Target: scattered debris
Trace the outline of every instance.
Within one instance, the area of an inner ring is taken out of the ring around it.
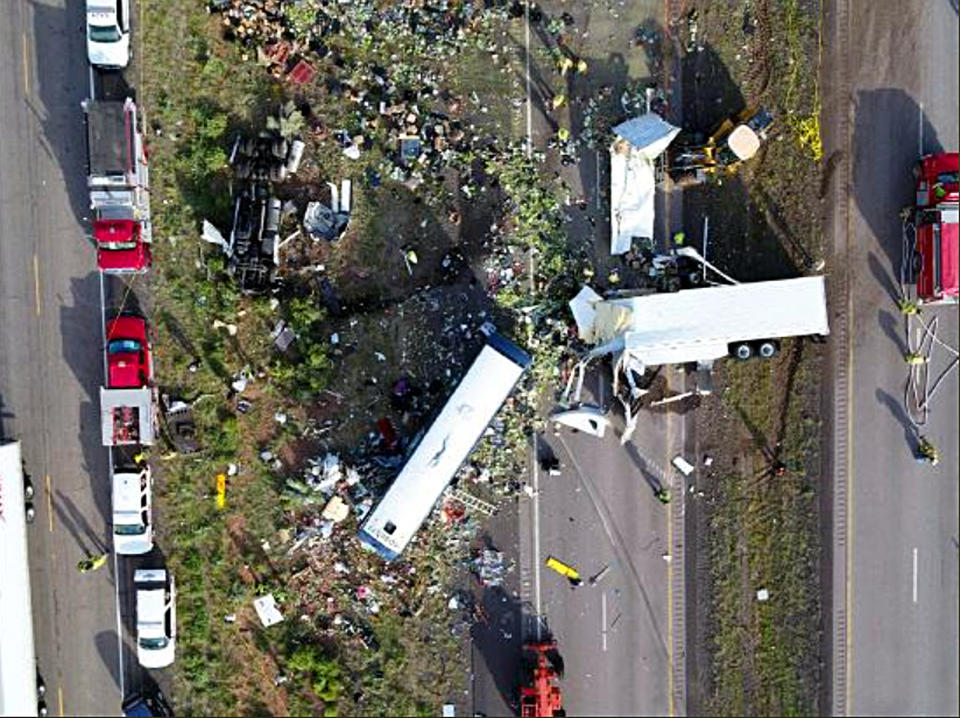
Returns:
[[[678,455],[673,458],[672,462],[673,466],[679,470],[685,477],[689,477],[693,472],[695,467],[687,461],[681,456]]]
[[[335,495],[330,500],[325,507],[321,515],[324,519],[335,523],[339,523],[346,519],[350,513],[350,506],[339,496]]]
[[[583,406],[579,408],[555,413],[549,418],[556,423],[567,426],[575,430],[584,432],[602,439],[610,423],[605,414],[599,407]]]
[[[273,594],[271,593],[256,599],[254,602],[254,607],[262,625],[267,628],[283,621],[284,619],[278,608]]]
[[[352,200],[352,182],[346,179],[341,182],[339,192],[334,184],[328,183],[331,195],[330,205],[325,205],[316,201],[310,202],[307,206],[302,222],[305,230],[314,241],[321,239],[332,241],[338,240],[346,230],[349,223]]]

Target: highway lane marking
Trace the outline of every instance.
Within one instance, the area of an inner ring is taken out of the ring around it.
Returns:
[[[95,100],[95,78],[94,71],[92,66],[88,66],[89,90],[89,95],[91,100]]]
[[[675,683],[674,678],[674,665],[673,604],[673,565],[671,559],[667,564],[666,570],[667,578],[667,640],[668,662],[667,666],[668,688],[668,712],[671,717],[676,715],[676,708],[674,696]],[[672,531],[672,503],[668,502],[666,507],[667,548],[668,556],[672,559],[673,544]],[[672,433],[671,429],[672,425],[668,415],[665,427],[666,439],[665,444],[668,462],[671,448]],[[669,372],[666,379],[669,387]]]
[[[532,110],[530,60],[530,0],[525,3],[525,37],[526,103],[526,139],[527,141],[526,154],[529,159],[532,155]]]
[[[54,529],[52,503],[51,481],[49,475],[45,475],[45,489],[47,509],[48,517],[49,531],[53,533]]]
[[[918,603],[918,547],[913,547],[913,556],[912,587],[912,597],[913,603]]]
[[[28,48],[28,44],[26,32],[22,32],[22,49],[23,71],[23,77],[25,96],[30,94],[29,72],[28,55],[29,57]]]
[[[607,650],[607,607],[606,594],[604,591],[601,595],[602,600],[601,607],[601,625],[602,649],[605,653]]]
[[[595,150],[595,188],[596,206],[597,210],[601,210],[601,200],[600,177],[600,154],[599,150]]]
[[[38,255],[34,252],[33,259],[33,264],[35,284],[35,307],[37,316],[41,315],[41,294],[40,279]]]
[[[63,694],[62,687],[58,685],[58,707],[60,716],[64,716],[65,714],[63,700]]]
[[[539,504],[539,466],[536,454],[537,444],[534,438],[533,449],[533,494],[532,498],[533,504],[534,544],[534,596],[536,615],[536,633],[537,641],[542,640],[542,624],[540,554],[540,527]]]
[[[124,650],[120,608],[119,589],[120,583],[119,564],[118,553],[112,552],[114,568],[114,578],[115,598],[116,620],[118,651],[120,700],[122,702],[125,696],[124,660],[123,655]],[[112,448],[109,448],[110,460],[112,463]]]
[[[667,566],[667,625],[668,677],[668,703],[670,716],[675,716],[673,661],[673,589],[672,561],[668,561]],[[667,543],[668,551],[672,551],[672,522],[671,505],[669,502],[666,506]],[[668,420],[667,425],[668,440],[667,444],[669,447],[669,429],[670,423]]]

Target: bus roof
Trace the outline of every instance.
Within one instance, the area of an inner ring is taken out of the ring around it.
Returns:
[[[360,539],[389,561],[396,558],[414,536],[461,465],[468,456],[528,365],[529,357],[517,347],[494,332],[483,348],[386,493],[361,526]]]
[[[20,442],[10,442],[0,446],[0,670],[0,715],[37,716],[36,680],[36,665],[27,545],[23,470]]]

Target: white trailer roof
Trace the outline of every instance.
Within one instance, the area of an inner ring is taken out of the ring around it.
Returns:
[[[499,347],[492,341],[484,347],[383,498],[365,520],[360,533],[361,539],[388,559],[396,557],[407,545],[427,517],[448,484],[481,437],[486,428],[523,373],[529,360],[521,351],[495,334]]]
[[[0,715],[37,716],[36,665],[28,556],[21,450],[19,442],[12,442],[0,446]]]
[[[815,276],[790,279],[702,288],[623,299],[595,302],[593,324],[578,324],[581,338],[601,345],[592,354],[599,355],[624,349],[648,366],[714,359],[725,355],[728,343],[809,335],[829,334],[824,277]],[[580,317],[589,316],[580,310]]]

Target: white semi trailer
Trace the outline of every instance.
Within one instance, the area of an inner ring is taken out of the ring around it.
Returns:
[[[604,299],[587,286],[570,302],[581,339],[596,346],[589,352],[589,358],[621,353],[620,365],[642,374],[646,368],[662,365],[696,363],[703,365],[726,356],[748,359],[754,356],[769,358],[777,352],[778,340],[789,337],[806,336],[824,337],[829,333],[824,276],[813,276],[782,280],[713,286],[625,298]]]
[[[26,516],[27,504],[20,443],[15,441],[0,445],[0,716],[38,716],[38,680],[34,640],[28,555]]]

